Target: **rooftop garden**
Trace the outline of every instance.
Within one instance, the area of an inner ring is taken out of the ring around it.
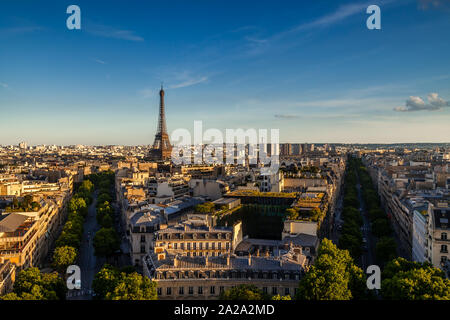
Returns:
[[[269,197],[290,198],[295,198],[297,197],[297,193],[293,192],[289,193],[283,192],[263,192],[252,190],[236,190],[229,193],[227,194],[230,196],[239,196],[260,197]]]
[[[7,211],[5,212],[34,212],[38,211],[41,207],[40,203],[35,201],[33,201],[33,197],[30,195],[26,195],[20,201],[19,199],[15,197],[12,202],[11,205],[6,206],[5,210]]]
[[[299,221],[303,221],[320,222],[323,218],[325,216],[325,212],[323,212],[318,208],[316,207],[311,210],[300,210],[300,208],[295,207],[286,209],[286,219],[290,220]]]

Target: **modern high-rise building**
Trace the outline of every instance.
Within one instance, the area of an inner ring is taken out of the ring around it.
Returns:
[[[161,89],[159,93],[160,97],[160,101],[159,116],[157,134],[156,132],[154,143],[149,155],[152,160],[162,161],[170,159],[171,155],[172,148],[167,131],[165,113],[165,108],[164,97],[165,93],[161,85]]]

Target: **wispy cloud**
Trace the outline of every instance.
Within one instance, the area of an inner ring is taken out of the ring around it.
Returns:
[[[134,31],[122,29],[117,29],[113,27],[102,25],[92,24],[88,24],[85,30],[89,33],[93,35],[108,38],[132,41],[136,42],[140,42],[144,41],[144,38],[138,35],[136,35]]]
[[[298,115],[286,114],[275,114],[274,117],[280,119],[286,119],[286,120],[299,118],[299,116]]]
[[[302,23],[291,28],[277,33],[265,39],[260,38],[248,37],[245,38],[249,44],[250,47],[249,54],[256,54],[261,53],[273,46],[276,42],[279,48],[279,43],[289,37],[304,32],[322,28],[330,27],[358,14],[365,14],[365,10],[369,5],[373,4],[373,0],[368,2],[364,2],[352,4],[348,4],[338,7],[335,11],[308,22]],[[381,4],[385,5],[395,0],[385,0],[383,1],[377,1]]]
[[[436,111],[441,110],[445,107],[450,107],[450,101],[446,101],[439,97],[438,93],[430,93],[427,97],[427,103],[421,98],[417,96],[410,96],[406,101],[405,106],[401,106],[394,108],[394,111],[401,112],[429,111]]]
[[[9,88],[9,85],[5,83],[0,82],[0,87],[2,87],[6,89]]]
[[[106,62],[102,60],[98,59],[94,59],[92,60],[100,64],[104,64],[102,65],[106,64]]]
[[[199,84],[208,81],[209,78],[206,76],[201,76],[193,77],[195,76],[190,76],[189,73],[183,72],[185,73],[180,74],[177,76],[178,80],[178,83],[168,86],[173,89],[187,87]]]

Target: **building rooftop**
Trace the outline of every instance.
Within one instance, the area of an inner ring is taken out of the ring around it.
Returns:
[[[24,215],[16,213],[12,213],[3,218],[0,222],[0,232],[15,232],[28,218],[29,220],[29,216]]]

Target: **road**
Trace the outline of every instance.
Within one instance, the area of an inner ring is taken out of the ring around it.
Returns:
[[[375,260],[374,257],[374,244],[375,242],[371,232],[371,226],[367,210],[362,195],[362,190],[358,174],[356,174],[357,178],[357,186],[356,184],[357,190],[358,198],[360,205],[359,210],[362,216],[363,220],[363,225],[361,229],[364,239],[366,239],[366,250],[363,250],[363,253],[361,257],[361,265],[364,271],[369,265],[373,265]]]
[[[95,234],[100,228],[96,219],[96,215],[97,191],[93,193],[93,200],[88,209],[88,214],[85,220],[81,248],[80,247],[79,265],[81,272],[81,290],[74,290],[68,293],[68,299],[73,300],[90,300],[92,297],[91,293],[92,291],[92,282],[95,275],[100,269],[97,263],[93,245],[93,238]]]
[[[334,214],[332,231],[331,235],[331,239],[333,243],[338,244],[340,233],[339,229],[342,224],[343,224],[343,220],[341,219],[341,215],[343,207],[343,192],[341,192],[341,194],[338,199],[336,205]]]

